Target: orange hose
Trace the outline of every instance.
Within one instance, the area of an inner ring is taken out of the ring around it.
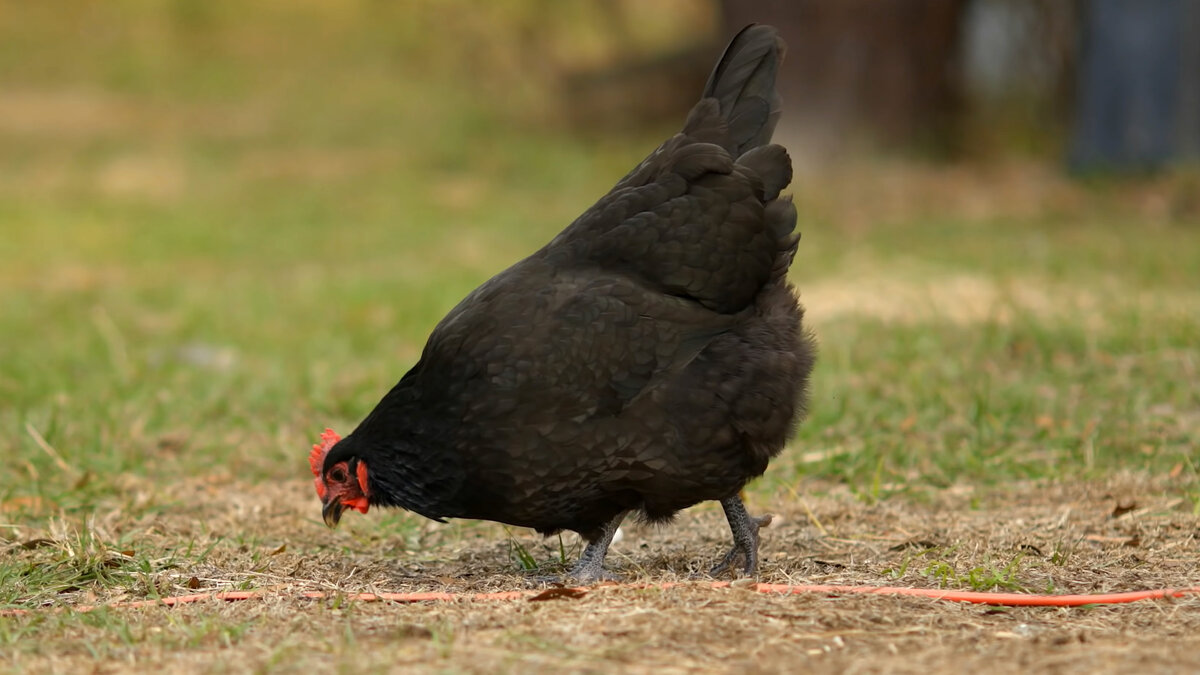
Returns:
[[[900,595],[968,603],[1010,606],[1030,606],[1073,607],[1096,604],[1118,604],[1153,599],[1175,598],[1190,594],[1200,594],[1200,587],[1173,589],[1160,589],[1104,594],[1064,595],[1048,595],[1017,593],[1001,593],[894,587],[815,585],[794,585],[758,584],[756,590],[762,593],[795,594],[804,593]]]
[[[1106,594],[1064,595],[1046,595],[1015,593],[998,593],[881,586],[797,585],[759,583],[745,588],[761,593],[789,595],[815,593],[831,595],[862,594],[907,596],[968,603],[1009,606],[1071,607],[1099,604],[1116,604],[1155,599],[1176,598],[1188,595],[1200,595],[1200,587],[1148,590]],[[480,593],[424,592],[396,593],[362,593],[342,594],[316,591],[301,593],[298,597],[309,599],[325,599],[339,596],[352,601],[410,603],[456,601],[541,600],[559,597],[580,598],[588,592],[587,588],[554,588],[544,590],[526,590]],[[229,591],[176,596],[149,600],[122,602],[103,605],[84,605],[73,607],[74,612],[87,612],[99,608],[139,608],[155,606],[172,606],[206,600],[234,601],[267,598],[271,593],[264,591]],[[676,583],[637,585],[632,587],[664,589],[687,585]],[[0,611],[0,615],[12,616],[29,614],[31,610],[9,609]],[[710,588],[728,588],[731,582],[711,582]]]

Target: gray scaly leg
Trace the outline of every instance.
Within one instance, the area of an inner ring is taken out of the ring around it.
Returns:
[[[570,579],[576,582],[585,584],[601,581],[619,581],[620,577],[604,569],[603,564],[614,535],[628,512],[621,512],[603,527],[599,536],[589,541],[579,559],[568,575]]]
[[[735,561],[744,557],[745,562],[741,569],[742,573],[747,576],[755,576],[758,564],[759,529],[768,526],[773,518],[770,514],[756,518],[749,515],[739,497],[735,495],[720,501],[733,534],[734,545],[721,562],[712,568],[710,575],[715,577],[723,574],[731,569]]]

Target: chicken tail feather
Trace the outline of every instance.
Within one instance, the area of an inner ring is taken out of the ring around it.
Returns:
[[[704,90],[703,98],[713,98],[718,101],[722,117],[726,122],[734,147],[728,148],[736,158],[748,150],[769,143],[782,110],[782,99],[776,88],[776,77],[785,52],[785,44],[774,27],[750,24],[734,37],[713,71]]]

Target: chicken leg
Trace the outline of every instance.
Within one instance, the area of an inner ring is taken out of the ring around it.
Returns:
[[[756,574],[758,563],[759,529],[768,526],[774,517],[770,514],[759,517],[753,517],[749,515],[739,497],[735,495],[720,501],[731,529],[734,541],[734,545],[721,562],[711,569],[709,574],[714,577],[722,575],[728,571],[739,558],[745,558],[741,570],[745,576],[752,577]]]
[[[629,511],[625,511],[619,514],[602,527],[598,536],[589,540],[582,554],[568,575],[569,579],[575,582],[585,584],[603,581],[619,581],[620,577],[606,570],[603,566],[608,550],[617,530]]]

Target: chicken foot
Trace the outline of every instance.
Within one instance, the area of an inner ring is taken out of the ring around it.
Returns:
[[[608,550],[617,530],[628,513],[628,511],[619,514],[605,524],[596,538],[589,540],[582,554],[567,576],[573,582],[585,584],[603,581],[621,581],[620,577],[606,570],[603,566]]]
[[[736,494],[720,501],[733,534],[734,545],[721,561],[709,571],[710,576],[717,577],[729,571],[737,560],[744,558],[744,563],[741,567],[741,571],[745,576],[752,577],[756,574],[758,564],[759,530],[771,523],[773,516],[769,514],[759,517],[750,516],[740,498]]]

